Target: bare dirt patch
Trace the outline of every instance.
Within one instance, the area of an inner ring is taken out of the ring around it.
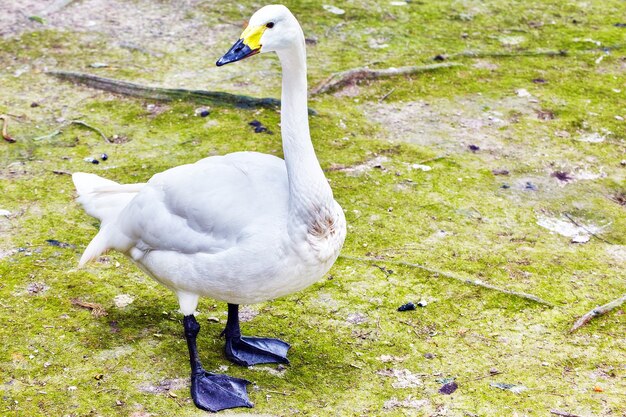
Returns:
[[[213,31],[207,30],[202,14],[195,12],[200,0],[189,0],[157,2],[145,0],[130,1],[118,0],[93,0],[75,1],[55,12],[53,5],[59,2],[54,0],[38,1],[32,0],[10,1],[0,3],[0,13],[3,17],[3,24],[0,28],[0,36],[5,37],[15,36],[27,32],[50,29],[103,34],[124,47],[154,54],[164,51],[175,51],[184,43],[193,40],[197,44],[209,45],[214,44]],[[42,21],[32,16],[40,17]]]
[[[426,102],[421,100],[407,103],[385,103],[363,110],[371,119],[385,126],[391,139],[405,141],[424,146],[433,146],[450,152],[454,152],[474,146],[484,150],[501,153],[513,152],[510,145],[506,145],[506,139],[511,136],[507,129],[520,117],[535,117],[540,108],[532,97],[520,97],[512,94],[508,97],[504,97],[498,100],[475,95],[457,98],[453,100],[447,99]]]

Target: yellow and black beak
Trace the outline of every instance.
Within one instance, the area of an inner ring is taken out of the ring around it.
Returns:
[[[230,63],[235,62],[259,53],[262,46],[260,41],[266,26],[259,26],[252,28],[249,25],[242,34],[240,39],[215,63],[218,67]]]

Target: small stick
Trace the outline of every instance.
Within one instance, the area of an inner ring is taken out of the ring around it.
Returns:
[[[480,287],[533,301],[537,303],[553,307],[553,304],[534,295],[510,290],[498,287],[488,283],[478,280],[474,280],[467,278],[448,272],[439,270],[418,264],[403,261],[389,260],[383,260],[379,259],[358,257],[347,255],[340,255],[341,258],[354,261],[370,263],[377,262],[384,262],[389,264],[421,269],[431,273],[436,274],[467,284]]]
[[[563,213],[565,217],[569,220],[575,225],[581,228],[597,239],[606,243],[613,245],[614,243],[607,240],[599,236],[595,233],[591,231],[583,225],[578,222],[574,219],[567,213]]]
[[[38,141],[46,139],[51,138],[58,135],[62,133],[62,131],[61,130],[57,130],[47,135],[42,136],[31,139],[34,141]]]
[[[484,376],[477,377],[471,380],[471,381],[475,381],[484,379],[498,375],[502,374],[502,372],[498,371],[497,372],[491,373],[491,372],[487,375],[482,375]]]
[[[109,315],[106,311],[100,304],[83,301],[79,299],[75,298],[70,300],[72,304],[90,310],[93,317],[99,317]]]
[[[588,323],[594,318],[598,317],[611,311],[619,307],[626,302],[626,294],[621,297],[604,305],[595,308],[585,314],[578,319],[572,327],[569,332],[572,333]]]
[[[422,165],[427,163],[436,161],[447,158],[450,155],[446,154],[443,154],[445,155],[441,155],[423,160],[417,162],[417,164]]]
[[[604,46],[595,48],[569,51],[567,50],[551,50],[517,51],[516,52],[510,51],[489,52],[479,51],[464,51],[448,55],[440,55],[437,57],[442,57],[443,59],[462,58],[490,58],[525,57],[548,56],[568,56],[581,53],[585,53],[604,52],[614,50],[620,50],[626,47],[626,44],[614,44],[616,45]]]
[[[109,143],[113,143],[113,141],[108,138],[102,131],[97,128],[90,125],[83,121],[79,120],[74,120],[70,121],[70,124],[74,124],[82,126],[98,133],[105,141]]]
[[[8,123],[8,117],[5,115],[0,115],[0,120],[2,120],[3,121],[2,136],[4,140],[10,143],[15,143],[16,141],[15,139],[8,135],[7,131]]]
[[[517,57],[526,56],[530,57],[539,56],[567,56],[569,51],[563,50],[537,50],[535,51],[501,52],[492,52],[470,51],[465,51],[445,56],[446,59],[456,58],[463,57],[473,58],[498,57]]]
[[[390,96],[395,90],[395,87],[393,88],[379,99],[378,102],[380,103]]]
[[[358,81],[363,80],[384,78],[401,75],[407,75],[444,68],[462,66],[461,63],[446,63],[432,64],[421,66],[406,66],[397,68],[377,69],[370,69],[366,67],[360,67],[333,74],[321,82],[311,90],[311,95],[324,93],[338,89],[348,84]]]
[[[551,409],[550,412],[552,414],[557,415],[563,417],[581,417],[581,416],[566,412],[560,411],[555,409]]]
[[[285,392],[283,392],[272,390],[265,390],[265,392],[277,394],[285,396],[291,395]]]

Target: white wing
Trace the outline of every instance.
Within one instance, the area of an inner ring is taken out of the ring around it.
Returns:
[[[112,248],[126,253],[133,249],[145,252],[156,250],[171,251],[189,254],[196,253],[215,254],[240,244],[246,237],[257,233],[260,228],[278,227],[286,221],[288,202],[288,186],[286,168],[283,160],[274,156],[252,152],[241,152],[220,156],[210,157],[193,164],[179,166],[153,176],[121,210],[113,223],[102,228],[90,244],[81,260],[81,265]]]

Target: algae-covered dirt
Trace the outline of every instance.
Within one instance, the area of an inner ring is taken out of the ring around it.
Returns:
[[[244,309],[244,333],[279,337],[291,343],[290,366],[236,367],[225,360],[221,336],[227,306],[205,298],[198,307],[200,357],[207,369],[250,380],[251,410],[232,410],[224,415],[317,416],[626,416],[626,317],[623,306],[596,318],[572,334],[569,330],[580,315],[626,294],[626,4],[622,1],[343,1],[330,4],[313,0],[286,2],[301,22],[307,37],[310,86],[337,72],[357,67],[381,68],[433,64],[434,57],[463,66],[352,84],[336,92],[310,97],[312,135],[319,159],[348,220],[348,237],[340,259],[323,280],[299,294]],[[197,104],[128,98],[67,83],[45,74],[51,70],[70,70],[160,87],[214,90],[260,97],[279,97],[280,69],[276,57],[264,55],[218,69],[213,64],[239,36],[247,18],[262,4],[254,2],[143,0],[7,1],[0,3],[0,114],[8,115],[7,131],[17,142],[0,142],[0,416],[204,416],[189,399],[188,358],[176,298],[117,253],[109,253],[83,269],[77,269],[78,258],[99,226],[77,206],[69,173],[92,172],[120,182],[143,182],[161,170],[212,155],[252,149],[281,156],[279,114],[274,110],[211,106],[208,117],[200,117]],[[546,305],[496,289],[538,296]],[[251,121],[258,120],[272,132],[254,133]],[[402,304],[421,302],[415,310],[397,311]],[[464,280],[489,284],[497,290],[474,285]],[[336,15],[327,4],[345,11]]]

